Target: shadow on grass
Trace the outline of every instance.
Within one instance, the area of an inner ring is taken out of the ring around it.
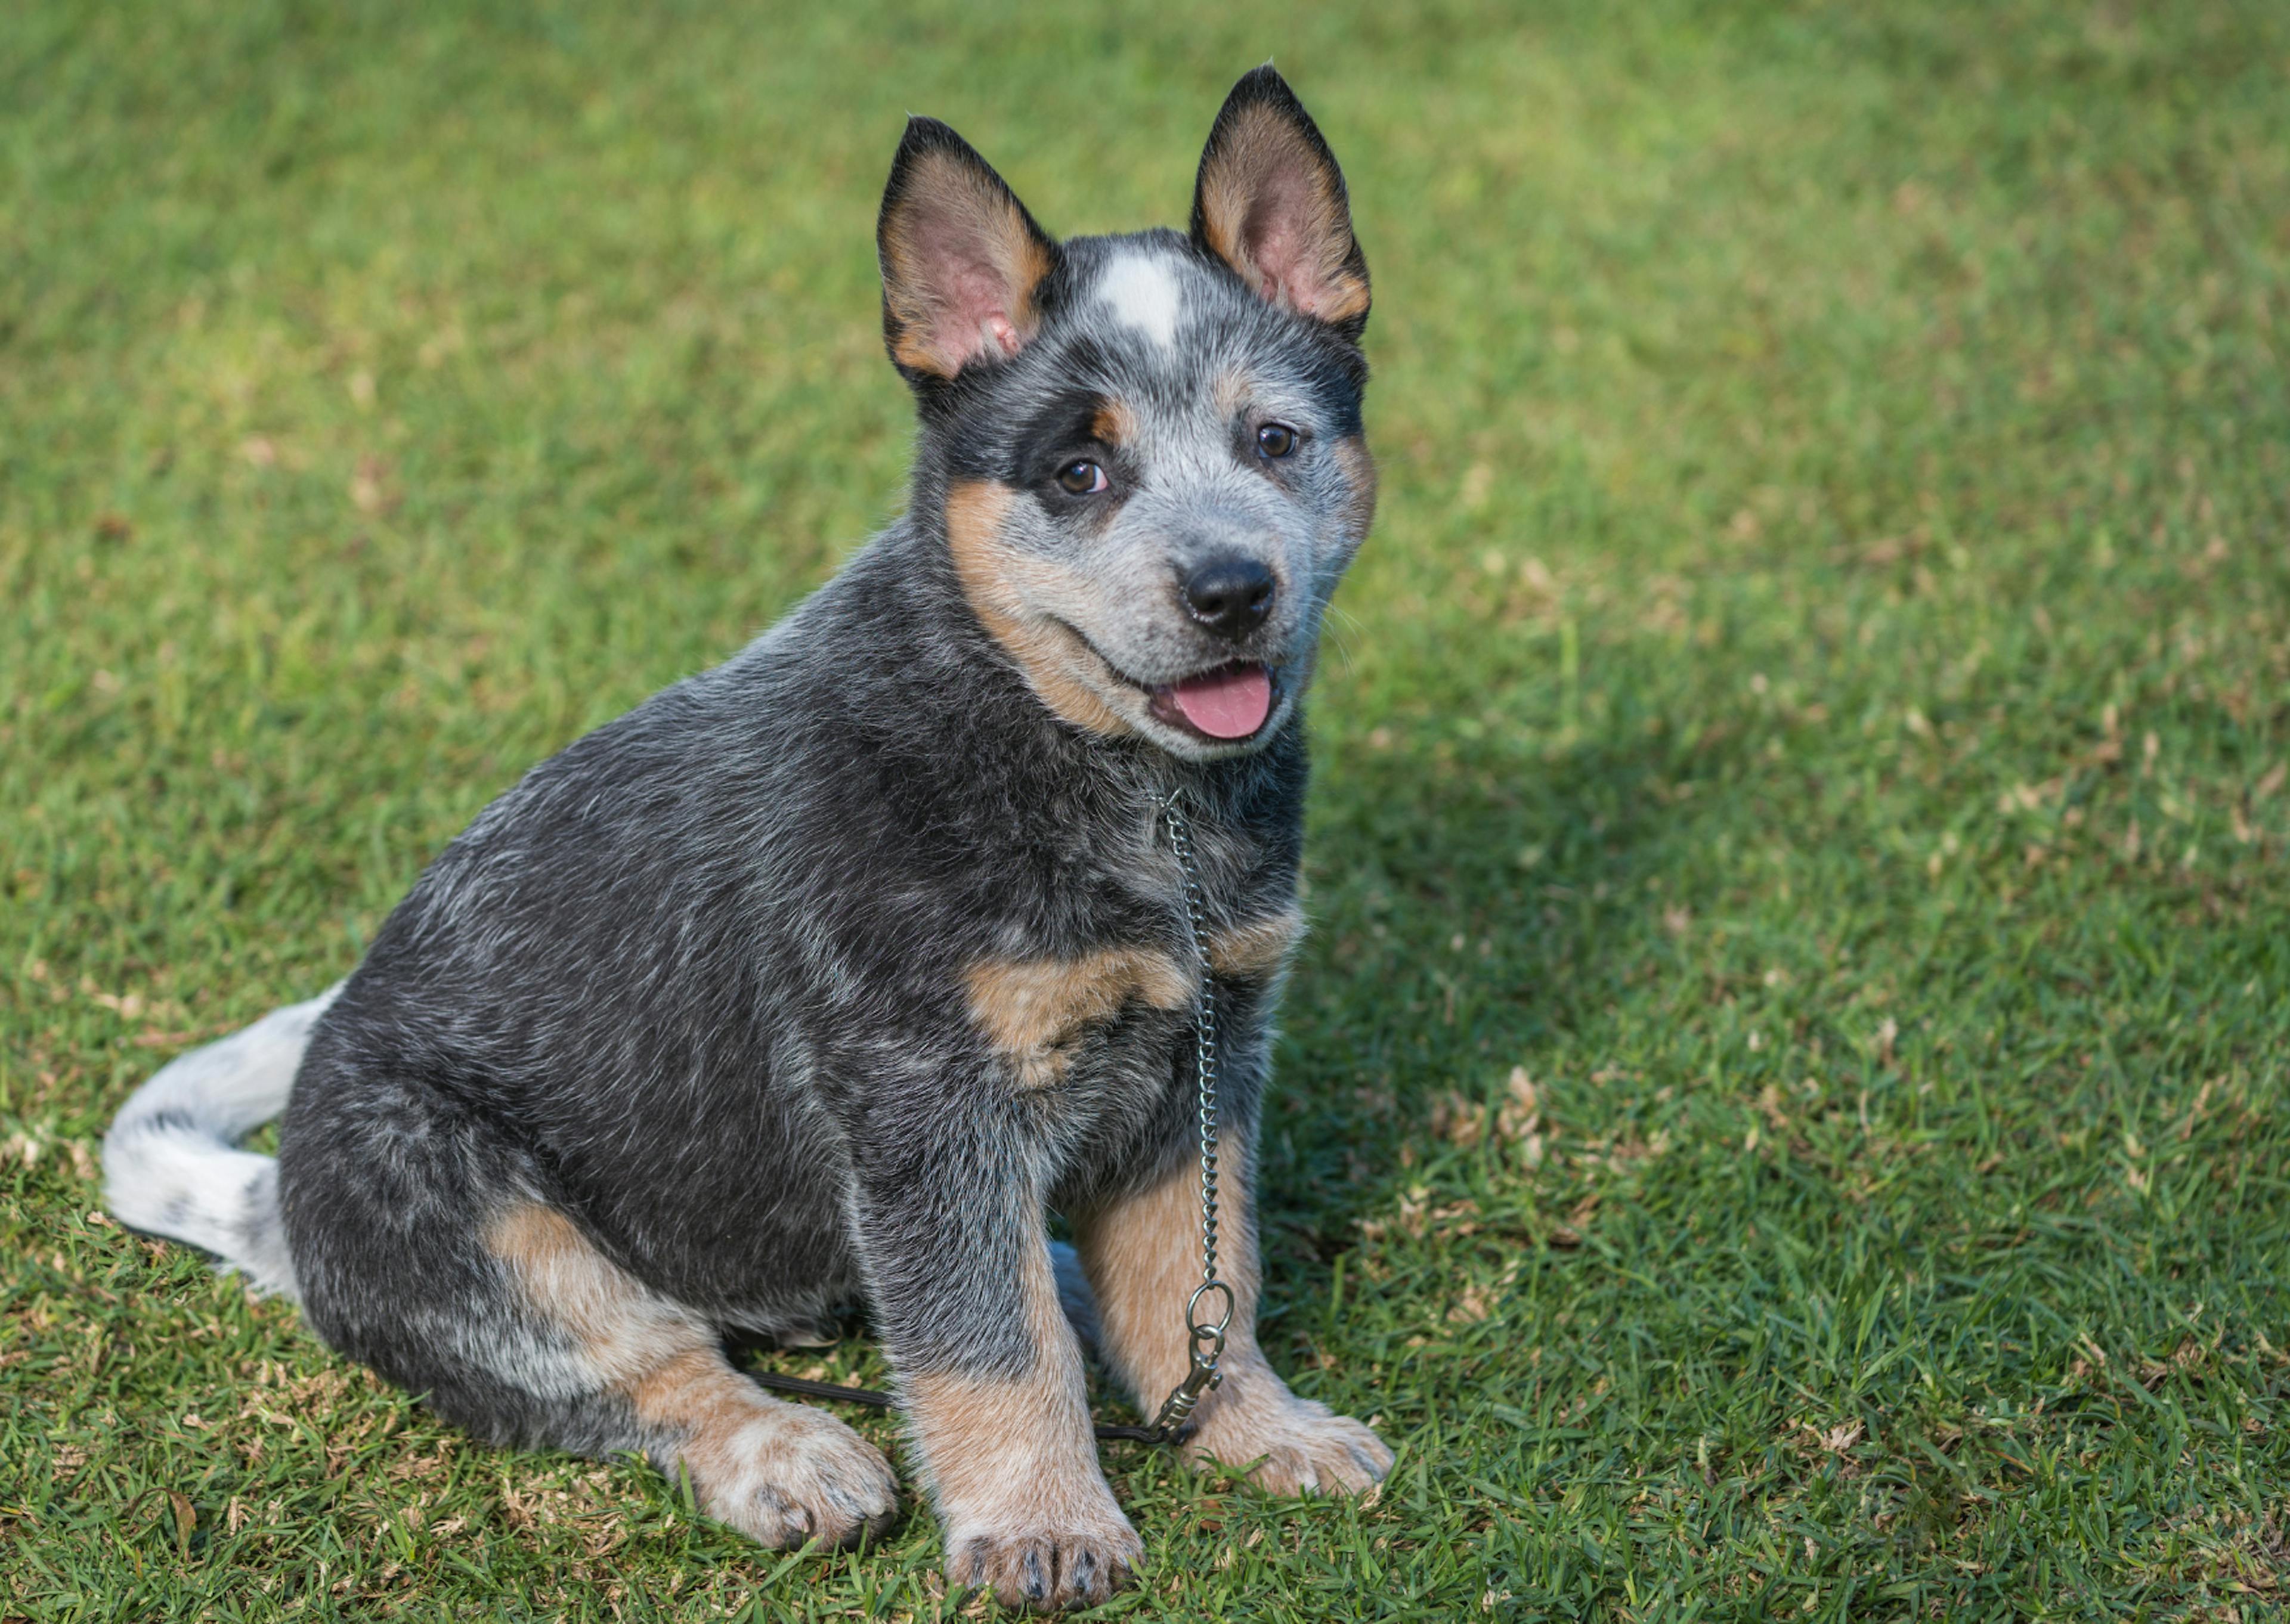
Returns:
[[[1609,1063],[1595,1046],[1613,1034],[1624,1005],[1657,1010],[1693,976],[1679,941],[1709,875],[1778,788],[1738,728],[1721,725],[1688,735],[1637,718],[1547,752],[1491,738],[1404,752],[1357,743],[1323,762],[1307,861],[1314,936],[1291,987],[1262,1159],[1268,1318],[1327,1325],[1338,1260],[1359,1245],[1363,1225],[1415,1204],[1451,1148],[1433,1130],[1435,1100],[1447,1095],[1499,1108],[1514,1067],[1547,1089],[1555,1056],[1590,1072]]]

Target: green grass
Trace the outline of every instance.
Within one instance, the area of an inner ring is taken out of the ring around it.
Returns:
[[[1380,530],[1347,588],[1317,709],[1311,943],[1294,988],[1266,1143],[1270,1348],[1302,1390],[1381,1422],[1401,1462],[1375,1504],[1281,1503],[1133,1450],[1109,1459],[1153,1555],[1116,1616],[1273,1618],[2257,1618],[2290,1588],[2290,12],[2275,4],[1555,7],[1140,7],[1123,23],[1047,7],[901,20],[853,0],[798,21],[706,8],[38,4],[0,15],[0,1618],[946,1618],[927,1515],[865,1555],[772,1556],[702,1523],[648,1469],[476,1448],[187,1256],[102,1223],[91,1152],[111,1110],[159,1060],[340,976],[428,857],[526,764],[764,627],[901,502],[908,406],[877,344],[871,211],[905,109],[954,120],[1058,231],[1178,220],[1207,119],[1234,76],[1276,51],[1347,164],[1376,282],[1371,429],[1387,475]],[[863,1338],[824,1364],[879,1375]]]

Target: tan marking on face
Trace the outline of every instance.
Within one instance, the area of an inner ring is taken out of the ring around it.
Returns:
[[[885,296],[896,333],[893,354],[904,365],[949,379],[990,344],[1013,354],[1038,330],[1040,315],[1034,294],[1053,267],[1050,254],[1027,228],[1023,217],[1007,196],[960,161],[942,153],[920,157],[882,234]],[[1005,292],[1006,332],[991,335],[964,330],[958,316],[932,293],[948,270],[924,240],[920,222],[925,213],[941,239],[961,243],[981,255],[988,274]]]
[[[946,519],[950,552],[966,598],[986,630],[1011,654],[1037,697],[1056,714],[1077,725],[1099,733],[1124,735],[1135,731],[1090,687],[1080,674],[1102,662],[1072,631],[1029,612],[1022,588],[1029,581],[1039,588],[1055,582],[1058,567],[1047,561],[1025,556],[1003,540],[1003,525],[1018,494],[1012,487],[991,481],[955,483],[947,497]]]
[[[1346,210],[1335,190],[1334,174],[1287,120],[1267,107],[1249,108],[1230,129],[1202,174],[1200,190],[1204,230],[1210,247],[1260,293],[1325,322],[1340,323],[1363,315],[1370,305],[1369,284],[1347,264],[1354,239]],[[1295,235],[1301,241],[1301,254],[1284,281],[1255,262],[1245,240],[1254,219],[1277,202],[1280,188],[1301,187],[1305,193],[1295,216]]]
[[[1220,419],[1229,421],[1238,418],[1252,396],[1251,381],[1245,373],[1232,369],[1219,372],[1211,384],[1211,398],[1213,410]]]
[[[1013,1068],[1021,1087],[1053,1086],[1062,1078],[1079,1039],[1092,1028],[1110,1020],[1132,1002],[1169,1011],[1188,1008],[1194,993],[1188,972],[1166,954],[1146,948],[1117,947],[1070,959],[987,959],[973,964],[965,973],[972,1020]]]
[[[1374,461],[1362,436],[1354,435],[1337,439],[1333,447],[1333,455],[1348,485],[1348,492],[1343,506],[1344,524],[1355,541],[1365,536],[1372,524],[1377,499],[1379,477]]]
[[[1140,432],[1139,421],[1132,406],[1125,400],[1108,399],[1101,404],[1092,420],[1091,432],[1093,438],[1109,446],[1131,445],[1136,442]]]
[[[1280,912],[1238,924],[1211,935],[1210,961],[1217,974],[1234,980],[1262,980],[1280,973],[1304,933],[1305,922],[1301,909],[1293,906]]]

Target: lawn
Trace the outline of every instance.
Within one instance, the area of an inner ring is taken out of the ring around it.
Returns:
[[[320,1348],[292,1312],[98,1216],[96,1142],[125,1093],[167,1056],[340,977],[428,858],[524,766],[762,628],[901,505],[909,406],[881,353],[870,231],[904,112],[955,122],[1060,233],[1179,221],[1207,121],[1237,74],[1274,54],[1345,161],[1376,289],[1369,426],[1385,475],[1379,530],[1343,592],[1316,706],[1309,912],[1265,1137],[1269,1349],[1301,1390],[1380,1422],[1400,1463],[1372,1503],[1279,1502],[1128,1445],[1108,1459],[1151,1555],[1110,1616],[1253,1619],[2258,1618],[2290,1585],[2290,10],[2277,4],[1504,6],[972,8],[919,21],[860,0],[809,8],[20,3],[0,12],[0,1619],[937,1619],[991,1610],[942,1591],[928,1515],[864,1554],[769,1555],[709,1525],[648,1468],[481,1449]],[[781,1369],[883,1375],[860,1327]]]

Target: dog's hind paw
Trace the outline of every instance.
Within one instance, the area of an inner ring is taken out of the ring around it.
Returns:
[[[949,1540],[945,1574],[957,1586],[990,1588],[1002,1604],[1043,1611],[1097,1604],[1129,1584],[1144,1551],[1141,1540],[1119,1515],[1093,1526],[958,1534]]]
[[[891,1525],[897,1509],[897,1480],[881,1452],[837,1419],[795,1405],[777,1405],[769,1418],[750,1421],[740,1430],[722,1463],[711,1460],[693,1476],[704,1514],[773,1548],[794,1548],[815,1538],[829,1548],[853,1544],[864,1534],[883,1532]]]
[[[1371,1428],[1355,1419],[1333,1413],[1326,1405],[1284,1393],[1278,1404],[1249,1408],[1220,1406],[1208,1416],[1192,1442],[1190,1453],[1245,1470],[1251,1483],[1275,1494],[1363,1493],[1384,1479],[1394,1461],[1392,1452]]]

